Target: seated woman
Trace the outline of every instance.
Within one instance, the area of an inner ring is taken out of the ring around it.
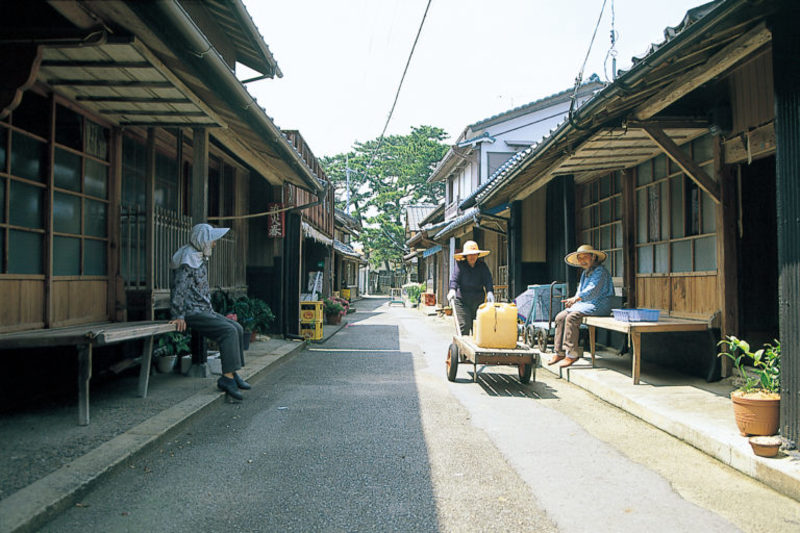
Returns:
[[[208,260],[217,241],[228,232],[230,228],[215,228],[208,224],[197,224],[192,229],[189,244],[183,246],[176,251],[171,260],[171,315],[178,331],[185,331],[187,326],[218,343],[220,350],[222,374],[217,383],[219,389],[225,391],[228,397],[236,401],[240,401],[244,398],[238,389],[248,390],[252,387],[235,372],[244,365],[244,356],[242,348],[243,336],[243,328],[237,322],[213,311],[211,303],[208,276]]]
[[[608,258],[606,253],[596,250],[590,245],[581,245],[576,252],[570,253],[565,258],[565,262],[570,265],[583,268],[578,288],[574,297],[562,300],[566,308],[555,317],[556,328],[554,342],[555,354],[547,364],[551,365],[561,361],[559,367],[569,367],[583,355],[578,350],[579,330],[582,318],[589,315],[600,316],[609,315],[611,311],[611,297],[615,295],[611,274],[602,264]]]

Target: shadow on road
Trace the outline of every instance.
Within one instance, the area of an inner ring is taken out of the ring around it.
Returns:
[[[531,381],[528,385],[520,383],[516,375],[510,374],[480,371],[478,375],[478,379],[477,383],[487,395],[495,397],[524,397],[536,399],[555,399],[557,396],[552,388],[543,383]],[[467,382],[471,383],[475,373],[469,371],[470,378]]]

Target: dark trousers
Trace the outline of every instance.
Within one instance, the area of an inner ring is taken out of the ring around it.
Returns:
[[[243,340],[244,332],[242,326],[235,321],[215,312],[205,312],[185,316],[185,320],[188,326],[202,335],[216,342],[219,346],[222,372],[227,373],[236,371],[244,365]]]
[[[460,328],[461,335],[469,335],[475,319],[478,308],[482,302],[480,301],[473,302],[459,298],[455,298],[454,303],[454,311],[456,314]]]

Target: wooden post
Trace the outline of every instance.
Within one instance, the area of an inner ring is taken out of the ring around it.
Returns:
[[[83,426],[88,425],[90,420],[89,407],[89,383],[91,378],[92,368],[92,346],[90,342],[77,347],[78,355],[78,380],[79,410],[78,423]]]
[[[145,242],[145,264],[146,293],[145,302],[145,320],[154,320],[154,315],[155,253],[154,239],[155,235],[155,210],[154,206],[155,184],[155,169],[156,153],[155,146],[156,140],[155,129],[151,127],[147,130],[146,153],[145,191],[146,199]]]
[[[627,307],[636,307],[636,263],[635,230],[636,223],[634,205],[635,207],[635,191],[634,174],[633,169],[629,169],[622,170],[622,192],[623,214],[622,218],[623,240],[624,276],[624,286],[626,290],[626,303]]]
[[[717,258],[719,306],[721,313],[721,334],[723,338],[729,335],[737,335],[739,330],[738,299],[738,243],[737,228],[738,212],[736,176],[735,167],[724,164],[724,153],[720,138],[714,141],[714,171],[719,180],[720,186],[720,203],[716,205]],[[728,358],[722,358],[722,376],[727,377],[731,375],[732,369],[732,361]]]
[[[55,319],[54,315],[53,278],[53,229],[54,188],[55,148],[55,131],[56,109],[55,98],[52,94],[49,100],[50,110],[49,116],[50,120],[48,136],[48,159],[50,163],[47,178],[47,192],[46,205],[44,211],[45,216],[44,225],[45,230],[44,241],[44,272],[45,276],[43,321],[46,327],[51,327]]]
[[[208,149],[209,143],[208,129],[204,128],[193,128],[193,160],[191,184],[191,195],[190,212],[193,224],[201,223],[207,221],[208,211],[208,177],[209,155]]]
[[[121,250],[121,234],[122,170],[122,133],[120,128],[116,127],[111,130],[109,192],[109,216],[108,233],[109,239],[107,269],[108,280],[107,303],[108,314],[112,320],[121,321],[126,320],[125,290],[120,270]]]
[[[153,336],[151,335],[144,340],[144,348],[142,354],[142,358],[140,366],[140,374],[138,386],[138,396],[144,398],[147,396],[153,348]]]

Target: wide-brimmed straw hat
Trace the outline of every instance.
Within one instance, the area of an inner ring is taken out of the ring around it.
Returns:
[[[580,246],[576,251],[569,254],[565,257],[565,262],[572,266],[581,267],[580,263],[576,259],[579,254],[594,254],[602,264],[607,258],[607,253],[594,249],[591,245],[585,244]]]
[[[463,260],[466,256],[471,255],[475,255],[477,254],[479,258],[489,255],[490,251],[484,250],[480,250],[476,242],[471,240],[465,242],[461,253],[455,253],[454,255],[455,259],[459,260]]]

